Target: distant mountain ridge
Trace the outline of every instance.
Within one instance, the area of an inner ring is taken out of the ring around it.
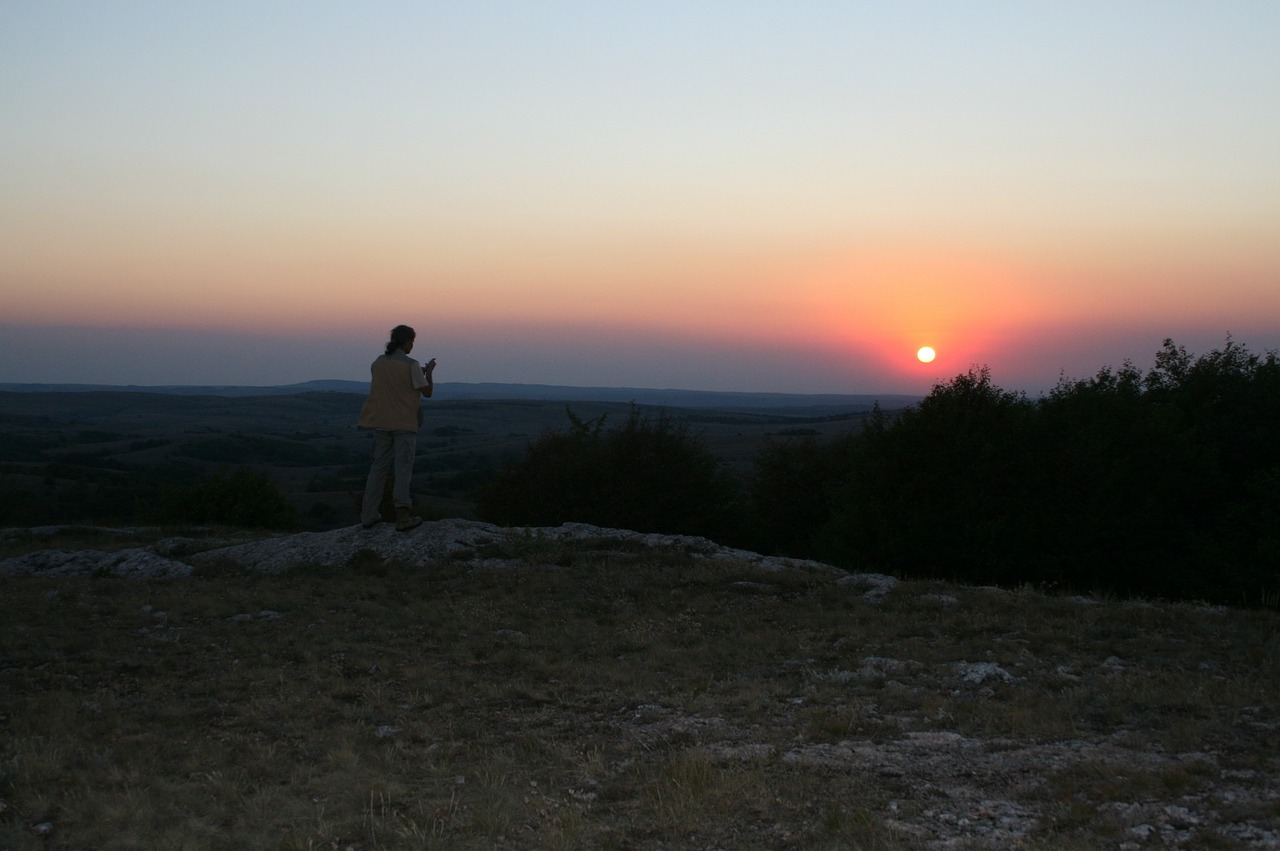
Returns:
[[[810,394],[615,387],[588,387],[540,384],[439,382],[436,386],[436,398],[454,400],[525,400],[579,402],[632,402],[643,405],[689,408],[760,409],[832,408],[869,409],[878,402],[884,409],[897,409],[917,403],[923,397],[904,394]],[[140,392],[176,395],[218,396],[232,397],[288,395],[319,392],[366,394],[369,382],[332,379],[273,386],[208,385],[167,385],[157,386],[35,383],[0,383],[0,391],[34,393],[63,392]]]

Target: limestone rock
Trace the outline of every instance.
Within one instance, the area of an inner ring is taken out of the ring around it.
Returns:
[[[41,551],[0,561],[0,575],[72,576],[106,574],[128,578],[145,579],[189,576],[193,566],[157,553],[149,548],[132,548],[118,551],[89,550],[69,552],[63,551]]]
[[[195,568],[227,565],[274,574],[300,565],[341,570],[368,558],[422,568],[446,560],[498,567],[537,562],[539,558],[554,559],[557,548],[571,547],[604,554],[642,550],[678,553],[683,557],[745,564],[767,573],[800,571],[822,575],[871,603],[881,602],[899,583],[894,577],[877,574],[852,574],[822,562],[776,557],[719,545],[703,537],[638,532],[570,522],[556,527],[507,528],[472,520],[448,519],[424,523],[409,531],[398,531],[388,522],[366,529],[358,525],[326,531],[279,535],[257,540],[210,543],[187,537],[162,538],[149,546],[112,551],[90,550],[78,551],[44,550],[0,561],[0,575],[70,576],[104,574],[141,579],[190,576]],[[775,594],[781,591],[767,583],[738,581],[729,587],[741,593]],[[29,541],[37,530],[0,530],[0,534],[22,535]],[[49,527],[51,536],[66,527]],[[100,530],[125,534],[128,530]]]

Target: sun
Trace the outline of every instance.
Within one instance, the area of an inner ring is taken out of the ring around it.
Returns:
[[[936,358],[936,352],[932,347],[924,346],[917,350],[916,356],[918,360],[923,363],[930,363]]]

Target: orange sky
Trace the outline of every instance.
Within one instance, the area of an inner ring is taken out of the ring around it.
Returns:
[[[0,381],[186,382],[226,364],[218,383],[270,383],[365,375],[365,357],[399,321],[420,327],[448,380],[844,392],[919,392],[976,364],[989,365],[997,382],[1034,391],[1130,357],[1143,366],[1169,335],[1199,350],[1233,338],[1259,351],[1280,343],[1280,7],[1270,3],[1035,6],[929,3],[932,15],[804,2],[777,8],[747,4],[711,16],[674,2],[597,6],[556,0],[530,6],[278,10],[270,17],[239,1],[186,14],[159,3],[122,7],[4,6],[0,19]],[[132,354],[131,339],[176,332],[199,367]],[[87,361],[49,347],[65,329],[93,330],[101,348]],[[913,360],[925,343],[940,354],[929,366]]]

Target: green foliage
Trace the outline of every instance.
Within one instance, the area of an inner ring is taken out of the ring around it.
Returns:
[[[810,556],[815,549],[815,534],[829,522],[836,494],[849,476],[859,444],[852,436],[842,436],[824,444],[809,436],[796,439],[779,440],[763,445],[753,460],[753,474],[748,484],[748,502],[750,517],[745,543],[758,551],[791,556]]]
[[[585,421],[568,409],[569,431],[546,433],[530,446],[523,460],[508,462],[479,496],[478,511],[486,520],[507,525],[555,525],[571,521],[636,530],[714,536],[726,534],[734,488],[709,450],[664,412],[651,419],[633,405],[626,422],[616,430],[604,430],[605,416]]]
[[[1049,587],[1231,602],[1257,602],[1280,583],[1280,371],[1276,355],[1256,356],[1234,343],[1196,358],[1168,340],[1146,376],[1128,363],[1085,380],[1063,381],[1048,395],[1035,401],[993,386],[988,369],[976,369],[936,387],[920,405],[891,420],[878,412],[862,432],[828,444],[777,445],[760,454],[753,484],[753,523],[779,551],[905,575],[1013,585],[1030,582]]]
[[[4,440],[0,442],[0,462],[36,462],[44,460],[46,450],[66,445],[67,441],[63,436],[15,433],[5,435]]]
[[[288,467],[318,466],[351,463],[357,459],[345,448],[334,446],[314,446],[304,440],[258,435],[232,434],[191,441],[181,450],[180,455],[194,459],[232,464],[261,464]]]
[[[177,484],[193,481],[196,474],[194,469],[181,464],[158,464],[145,468],[122,467],[102,461],[91,464],[67,461],[73,456],[62,455],[58,462],[21,466],[0,466],[0,526],[25,526],[67,523],[98,523],[127,524],[147,521],[150,511],[147,507],[164,502],[165,493]]]
[[[254,528],[293,529],[298,523],[295,509],[286,501],[276,484],[265,474],[244,466],[234,468],[224,467],[207,480],[169,489],[163,502],[154,509],[156,521],[166,523],[191,522]]]
[[[991,512],[991,507],[1016,505],[1023,485],[1016,462],[1020,429],[1031,405],[1022,395],[1004,392],[992,384],[988,370],[972,371],[936,388],[917,408],[905,411],[895,422],[876,417],[860,436],[850,471],[834,502],[831,520],[819,535],[818,553],[848,563],[847,553],[856,552],[878,564],[911,574],[934,575],[940,572],[974,574],[991,563],[993,552],[1014,529],[1008,511]],[[947,552],[946,567],[939,571],[938,552]]]

